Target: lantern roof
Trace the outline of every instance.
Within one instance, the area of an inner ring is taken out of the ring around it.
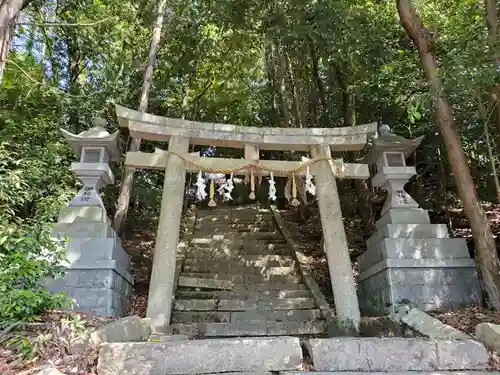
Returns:
[[[418,148],[424,137],[424,136],[411,140],[392,133],[391,129],[387,124],[382,124],[378,130],[378,136],[373,138],[372,147],[364,159],[369,163],[374,163],[383,152],[402,152],[406,159]]]
[[[94,127],[91,128],[78,134],[73,134],[64,129],[61,128],[63,135],[70,145],[72,149],[77,156],[80,156],[83,147],[98,147],[105,148],[112,161],[120,161],[121,155],[118,140],[119,130],[111,134],[103,127],[107,124],[103,118],[96,118],[94,121]]]

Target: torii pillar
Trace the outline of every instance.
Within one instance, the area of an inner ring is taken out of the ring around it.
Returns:
[[[324,239],[324,246],[327,258],[339,328],[345,332],[358,333],[361,319],[355,284],[342,216],[333,164],[331,160],[317,162],[316,177],[317,194]],[[331,157],[331,151],[329,145],[314,145],[310,150],[313,157],[323,156]]]
[[[188,153],[189,145],[189,138],[177,136],[172,136],[169,141],[168,151],[173,152],[168,154],[164,183],[160,214],[156,239],[146,317],[151,318],[153,333],[165,333],[170,322],[175,278],[176,253],[179,237],[179,227],[181,218],[186,175],[185,161],[174,153],[183,154]]]

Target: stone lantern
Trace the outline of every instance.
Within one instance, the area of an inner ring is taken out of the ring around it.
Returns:
[[[376,164],[377,173],[372,179],[373,186],[382,188],[388,192],[388,196],[382,209],[382,216],[391,209],[398,208],[408,209],[419,207],[418,203],[405,191],[404,187],[416,173],[415,167],[410,167],[406,166],[406,160],[421,143],[423,136],[415,140],[409,140],[391,133],[389,126],[383,124],[379,130],[379,136],[374,139],[372,148],[366,158],[367,163]]]
[[[118,146],[118,131],[112,134],[108,133],[103,126],[105,123],[103,119],[96,119],[94,122],[95,127],[76,135],[70,133],[62,128],[61,131],[75,153],[81,160],[71,164],[71,170],[79,180],[83,183],[83,187],[68,205],[69,207],[90,206],[105,208],[99,194],[99,189],[106,185],[114,183],[114,177],[109,165],[110,161],[119,161],[121,155]]]
[[[421,143],[422,137],[411,140],[392,134],[388,125],[382,125],[365,160],[376,167],[376,172],[372,179],[373,186],[380,187],[389,193],[381,211],[381,216],[375,224],[377,230],[366,242],[367,250],[357,259],[359,272],[358,281],[358,292],[360,308],[363,313],[372,315],[397,312],[399,304],[408,302],[424,310],[446,309],[476,304],[480,302],[480,286],[474,262],[470,257],[466,241],[461,238],[449,238],[447,224],[431,224],[428,212],[418,206],[417,202],[404,190],[404,186],[416,172],[416,168],[407,166],[405,161]]]
[[[54,292],[64,291],[75,300],[74,311],[113,316],[123,316],[129,308],[133,279],[128,271],[130,263],[128,256],[122,247],[120,239],[112,228],[99,192],[101,187],[114,183],[114,177],[110,167],[110,162],[120,161],[121,154],[118,144],[118,131],[112,134],[105,130],[106,122],[102,119],[95,119],[93,128],[76,135],[62,129],[63,135],[80,161],[71,164],[71,170],[84,185],[77,194],[60,212],[58,221],[54,226],[54,235],[67,237],[71,239],[67,246],[67,271],[64,279],[47,281],[47,287]]]

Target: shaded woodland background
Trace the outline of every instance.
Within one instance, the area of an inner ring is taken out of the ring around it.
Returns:
[[[401,25],[397,7],[409,1],[323,0],[268,0],[202,1],[170,0],[160,3],[146,0],[71,0],[23,1],[20,12],[1,13],[17,1],[1,0],[0,5],[0,196],[0,251],[10,256],[21,247],[28,258],[42,248],[52,249],[45,224],[54,221],[61,206],[75,194],[77,183],[68,168],[74,157],[58,129],[62,127],[76,134],[89,128],[95,115],[106,118],[110,131],[117,130],[113,104],[146,110],[154,114],[196,120],[258,126],[299,127],[334,127],[376,122],[389,124],[394,132],[410,139],[425,135],[423,144],[409,162],[417,166],[418,174],[407,188],[423,208],[430,210],[433,221],[448,224],[454,235],[471,237],[470,224],[457,193],[457,173],[453,173],[436,110],[435,92],[430,90],[415,43]],[[500,188],[497,175],[500,138],[498,4],[495,0],[414,0],[413,5],[424,25],[429,52],[436,57],[437,73],[443,84],[441,92],[450,104],[478,196],[486,212],[495,236],[498,232]],[[159,171],[136,171],[124,234],[133,258],[137,283],[136,290],[146,289],[164,175]],[[354,254],[364,251],[364,239],[370,235],[384,196],[367,182],[341,181],[340,187],[344,219]],[[151,33],[160,7],[163,18],[158,47],[148,96],[144,97],[144,75],[150,51]],[[309,209],[302,209],[293,220],[314,244],[319,243],[321,233],[310,233],[316,219],[314,201]],[[118,183],[105,189],[104,197],[110,216],[114,214],[124,167],[112,166]],[[167,148],[164,144],[150,142],[140,150],[153,152],[155,147]],[[40,268],[25,264],[36,280],[43,274]],[[126,131],[122,134],[123,151],[132,143]],[[12,278],[12,267],[0,275],[4,281]],[[272,156],[285,159],[297,157],[291,152]],[[362,154],[349,154],[344,160],[356,160]],[[16,296],[12,305],[24,300]],[[50,299],[44,307],[58,303]],[[8,290],[6,281],[0,291]]]

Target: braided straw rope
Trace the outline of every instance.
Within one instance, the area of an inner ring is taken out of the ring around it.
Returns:
[[[320,161],[329,161],[332,169],[336,174],[339,164],[343,164],[340,167],[341,174],[344,171],[343,162],[327,156],[318,156],[301,163],[297,168],[276,168],[264,167],[257,161],[230,168],[217,168],[207,167],[178,153],[169,151],[168,153],[179,157],[199,170],[208,173],[229,174],[246,169],[256,169],[265,170],[269,172],[287,174],[291,174],[296,173]]]

